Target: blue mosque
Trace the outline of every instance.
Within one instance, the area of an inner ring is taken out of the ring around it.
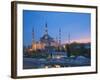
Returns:
[[[32,33],[32,41],[31,48],[28,50],[33,51],[43,51],[52,55],[53,55],[54,58],[57,57],[61,56],[59,57],[65,57],[66,56],[66,52],[64,51],[59,51],[55,50],[58,49],[59,47],[59,49],[64,47],[65,46],[61,44],[61,29],[59,29],[59,39],[58,40],[53,38],[53,36],[52,38],[50,34],[49,36],[48,29],[47,22],[45,25],[44,33],[42,37],[40,37],[39,41],[35,41],[34,30],[33,28]]]

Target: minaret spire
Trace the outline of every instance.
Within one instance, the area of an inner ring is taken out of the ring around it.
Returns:
[[[61,45],[61,28],[59,28],[59,45]]]
[[[45,27],[45,33],[43,34],[48,35],[48,27],[46,22]]]
[[[32,29],[32,42],[34,42],[35,41],[34,36],[34,26]]]

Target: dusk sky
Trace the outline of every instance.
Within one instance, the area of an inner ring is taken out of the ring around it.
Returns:
[[[80,42],[90,42],[91,34],[91,15],[88,13],[82,13],[66,12],[58,12],[42,11],[37,11],[27,10],[23,10],[23,41],[24,45],[28,45],[32,43],[32,29],[34,26],[34,32],[36,42],[37,40],[38,42],[41,37],[42,37],[44,33],[45,26],[46,22],[48,26],[48,31],[49,35],[55,39],[59,37],[59,28],[61,28],[61,42],[64,43],[68,42],[68,36],[70,33],[70,38],[71,42],[75,42],[73,41]]]

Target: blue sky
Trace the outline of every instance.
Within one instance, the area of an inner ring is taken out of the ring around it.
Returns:
[[[42,11],[37,11],[27,10],[23,10],[23,41],[24,45],[28,45],[32,43],[32,28],[34,27],[35,32],[34,36],[35,34],[35,39],[37,42],[40,38],[41,37],[43,36],[44,32],[45,25],[47,22],[48,27],[48,31],[49,35],[55,39],[57,37],[59,37],[59,28],[61,28],[61,39],[62,43],[64,43],[68,41],[68,35],[70,32],[70,37],[71,41],[78,41],[76,42],[80,41],[84,42],[85,40],[85,42],[90,41],[91,33],[91,24],[90,19],[91,21],[91,15],[88,13],[82,13],[66,12],[58,12]]]

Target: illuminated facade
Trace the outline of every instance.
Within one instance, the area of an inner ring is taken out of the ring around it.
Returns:
[[[47,23],[46,25],[45,23],[45,27],[44,34],[37,43],[34,38],[35,37],[34,34],[34,28],[32,31],[32,46],[30,50],[33,51],[39,50],[43,50],[47,47],[53,46],[54,47],[58,47],[58,42],[51,37],[48,33]]]
[[[32,51],[41,50],[45,49],[45,44],[40,42],[34,42],[36,43],[32,43]]]

